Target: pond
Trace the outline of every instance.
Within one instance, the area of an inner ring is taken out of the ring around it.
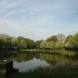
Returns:
[[[11,52],[6,53],[4,52],[0,52],[0,60],[6,60],[13,61],[13,66],[14,68],[18,68],[19,70],[19,72],[27,72],[31,70],[31,71],[40,68],[38,67],[42,67],[46,66],[47,67],[48,66],[61,67],[59,66],[64,67],[68,65],[71,66],[69,65],[74,66],[74,65],[78,66],[78,60],[77,56],[70,56],[58,54],[53,54],[39,53],[19,53],[13,52],[15,53]]]

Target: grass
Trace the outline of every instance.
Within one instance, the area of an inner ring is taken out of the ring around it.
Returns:
[[[7,78],[78,78],[78,68],[71,68],[67,69],[63,69],[51,70],[43,70],[45,71],[41,70],[40,71],[38,70],[31,72],[32,71],[28,72],[24,72],[26,73],[20,72],[19,72],[13,75],[8,76]]]
[[[56,54],[67,55],[71,56],[77,54],[78,54],[78,52],[72,51],[60,50],[48,50],[42,49],[38,49],[35,51],[31,49],[22,49],[22,52],[26,52],[35,53],[33,52],[40,53],[49,53]]]

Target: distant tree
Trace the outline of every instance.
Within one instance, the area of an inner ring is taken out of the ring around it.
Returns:
[[[20,47],[23,48],[27,48],[27,44],[25,40],[23,38],[20,42]]]
[[[29,44],[28,42],[29,48],[34,48],[35,43],[34,42],[34,41],[29,39]]]
[[[37,49],[40,48],[40,45],[43,40],[37,40],[35,43]]]
[[[72,49],[77,50],[78,50],[78,33],[76,33],[70,41],[69,47]]]
[[[57,37],[58,40],[62,40],[64,42],[66,38],[64,34],[58,34]]]
[[[10,47],[13,45],[10,43],[12,43],[12,39],[10,38],[6,38],[5,41],[5,46]]]
[[[70,37],[68,42],[66,43],[66,47],[68,47],[70,49],[74,50],[78,50],[78,34],[77,32],[74,36]]]
[[[58,41],[57,37],[55,35],[51,37],[46,40],[48,42],[52,42],[50,41],[57,42]]]
[[[25,40],[27,44],[27,49],[29,49],[34,48],[35,44],[33,40],[26,38],[25,39]]]
[[[4,44],[4,41],[0,36],[0,47],[1,49]]]
[[[16,38],[15,43],[16,43],[19,48],[20,46],[20,41],[24,38],[20,36]]]
[[[58,49],[64,49],[64,45],[63,41],[59,41],[57,42],[56,43],[55,48]]]
[[[13,47],[16,47],[17,46],[15,40],[12,40],[11,43]]]
[[[27,38],[25,38],[25,40],[27,43],[27,49],[31,48],[30,47],[30,40]]]
[[[69,50],[69,49],[73,48],[73,46],[72,44],[71,46],[73,37],[74,36],[71,35],[67,36],[67,37],[65,41],[65,48]]]
[[[67,36],[67,37],[65,41],[65,43],[69,42],[73,36],[71,35]]]
[[[55,45],[53,41],[47,43],[47,48],[50,49],[54,49],[55,47]]]
[[[6,34],[0,34],[0,37],[4,39],[9,38],[10,38],[10,36]]]
[[[47,41],[43,41],[40,45],[40,48],[45,49],[47,48]]]

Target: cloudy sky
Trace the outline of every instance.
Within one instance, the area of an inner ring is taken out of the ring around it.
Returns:
[[[66,35],[66,36],[70,34],[76,34],[74,33],[78,32],[78,14],[76,14],[78,9],[78,0],[0,0],[0,33],[5,33],[11,36],[16,36],[14,37],[21,36],[26,37],[34,40],[45,39],[48,37],[53,36],[51,35],[56,35],[60,33],[62,33]]]

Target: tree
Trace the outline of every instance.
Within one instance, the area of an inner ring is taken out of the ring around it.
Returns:
[[[47,43],[47,48],[50,49],[54,49],[55,47],[55,45],[53,41]]]
[[[56,43],[55,48],[58,49],[64,49],[64,45],[63,41],[59,41],[57,42]]]
[[[73,37],[71,41],[70,39],[71,45],[74,47],[71,47],[75,50],[78,50],[78,33],[76,33]]]
[[[73,36],[71,35],[67,36],[67,37],[65,41],[65,43],[69,42]]]
[[[11,38],[7,38],[3,40],[5,40],[5,46],[10,47],[12,46],[12,39]]]
[[[29,48],[34,48],[35,43],[34,42],[34,41],[29,39],[29,44],[28,42]]]
[[[68,47],[70,49],[74,50],[78,50],[78,33],[75,34],[75,35],[70,38],[69,39],[69,40],[66,45],[66,47]]]
[[[46,40],[48,42],[52,42],[50,41],[57,42],[58,41],[57,37],[55,35],[51,37]]]
[[[69,49],[73,48],[72,42],[73,40],[72,41],[73,37],[74,36],[70,35],[68,36],[67,37],[65,41],[65,49]]]
[[[10,38],[10,36],[6,34],[0,34],[0,37],[4,39],[9,38]]]
[[[4,41],[0,36],[0,47],[1,49],[4,44]]]
[[[62,40],[64,42],[66,38],[64,34],[58,34],[57,37],[58,40]]]
[[[23,48],[27,48],[27,44],[25,40],[23,38],[20,42],[20,47]]]
[[[30,49],[30,48],[34,48],[35,44],[33,40],[26,38],[25,39],[25,40],[27,44],[27,48]]]
[[[45,49],[47,48],[47,41],[43,41],[40,45],[40,48]]]
[[[18,37],[17,37],[15,41],[18,47],[20,47],[20,41],[24,38],[20,36]]]
[[[40,48],[40,45],[43,40],[39,40],[35,42],[35,45],[37,49]]]

